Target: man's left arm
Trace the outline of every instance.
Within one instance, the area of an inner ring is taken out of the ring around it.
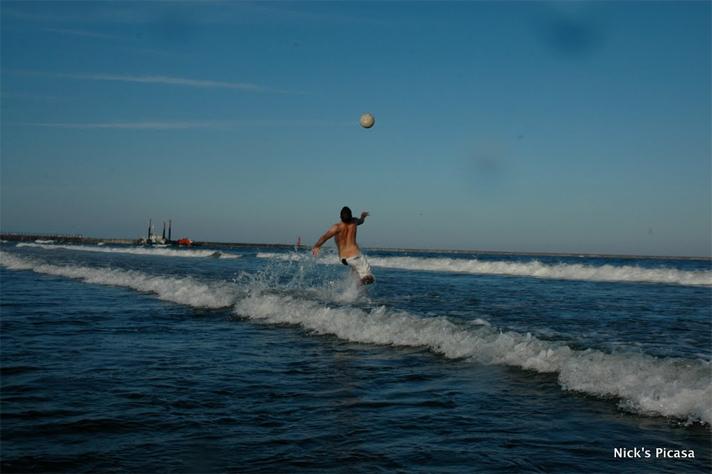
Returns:
[[[360,225],[364,223],[367,216],[368,218],[369,214],[369,213],[364,211],[363,213],[362,211],[360,218],[356,219],[355,220],[356,224],[359,225]]]

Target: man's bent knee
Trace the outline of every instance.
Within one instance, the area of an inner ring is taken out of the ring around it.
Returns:
[[[368,285],[374,283],[375,280],[373,276],[371,275],[367,275],[361,279],[361,283],[365,285]]]

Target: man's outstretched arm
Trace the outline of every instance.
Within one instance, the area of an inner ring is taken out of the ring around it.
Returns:
[[[363,213],[362,211],[360,218],[356,219],[354,219],[358,226],[364,223],[366,218],[369,214],[368,212],[364,211]]]
[[[338,231],[337,225],[334,225],[328,229],[320,238],[315,244],[312,249],[312,253],[314,256],[318,256],[321,247],[324,243],[335,235]]]

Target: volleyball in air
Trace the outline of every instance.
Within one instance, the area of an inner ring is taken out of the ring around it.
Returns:
[[[360,125],[364,128],[368,129],[372,127],[375,123],[375,119],[373,115],[370,113],[365,113],[361,115],[360,120]]]

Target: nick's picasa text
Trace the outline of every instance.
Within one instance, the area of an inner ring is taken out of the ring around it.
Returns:
[[[634,448],[614,448],[614,458],[629,459],[648,459],[652,458],[659,459],[694,459],[695,455],[694,450],[659,448],[632,447]]]

